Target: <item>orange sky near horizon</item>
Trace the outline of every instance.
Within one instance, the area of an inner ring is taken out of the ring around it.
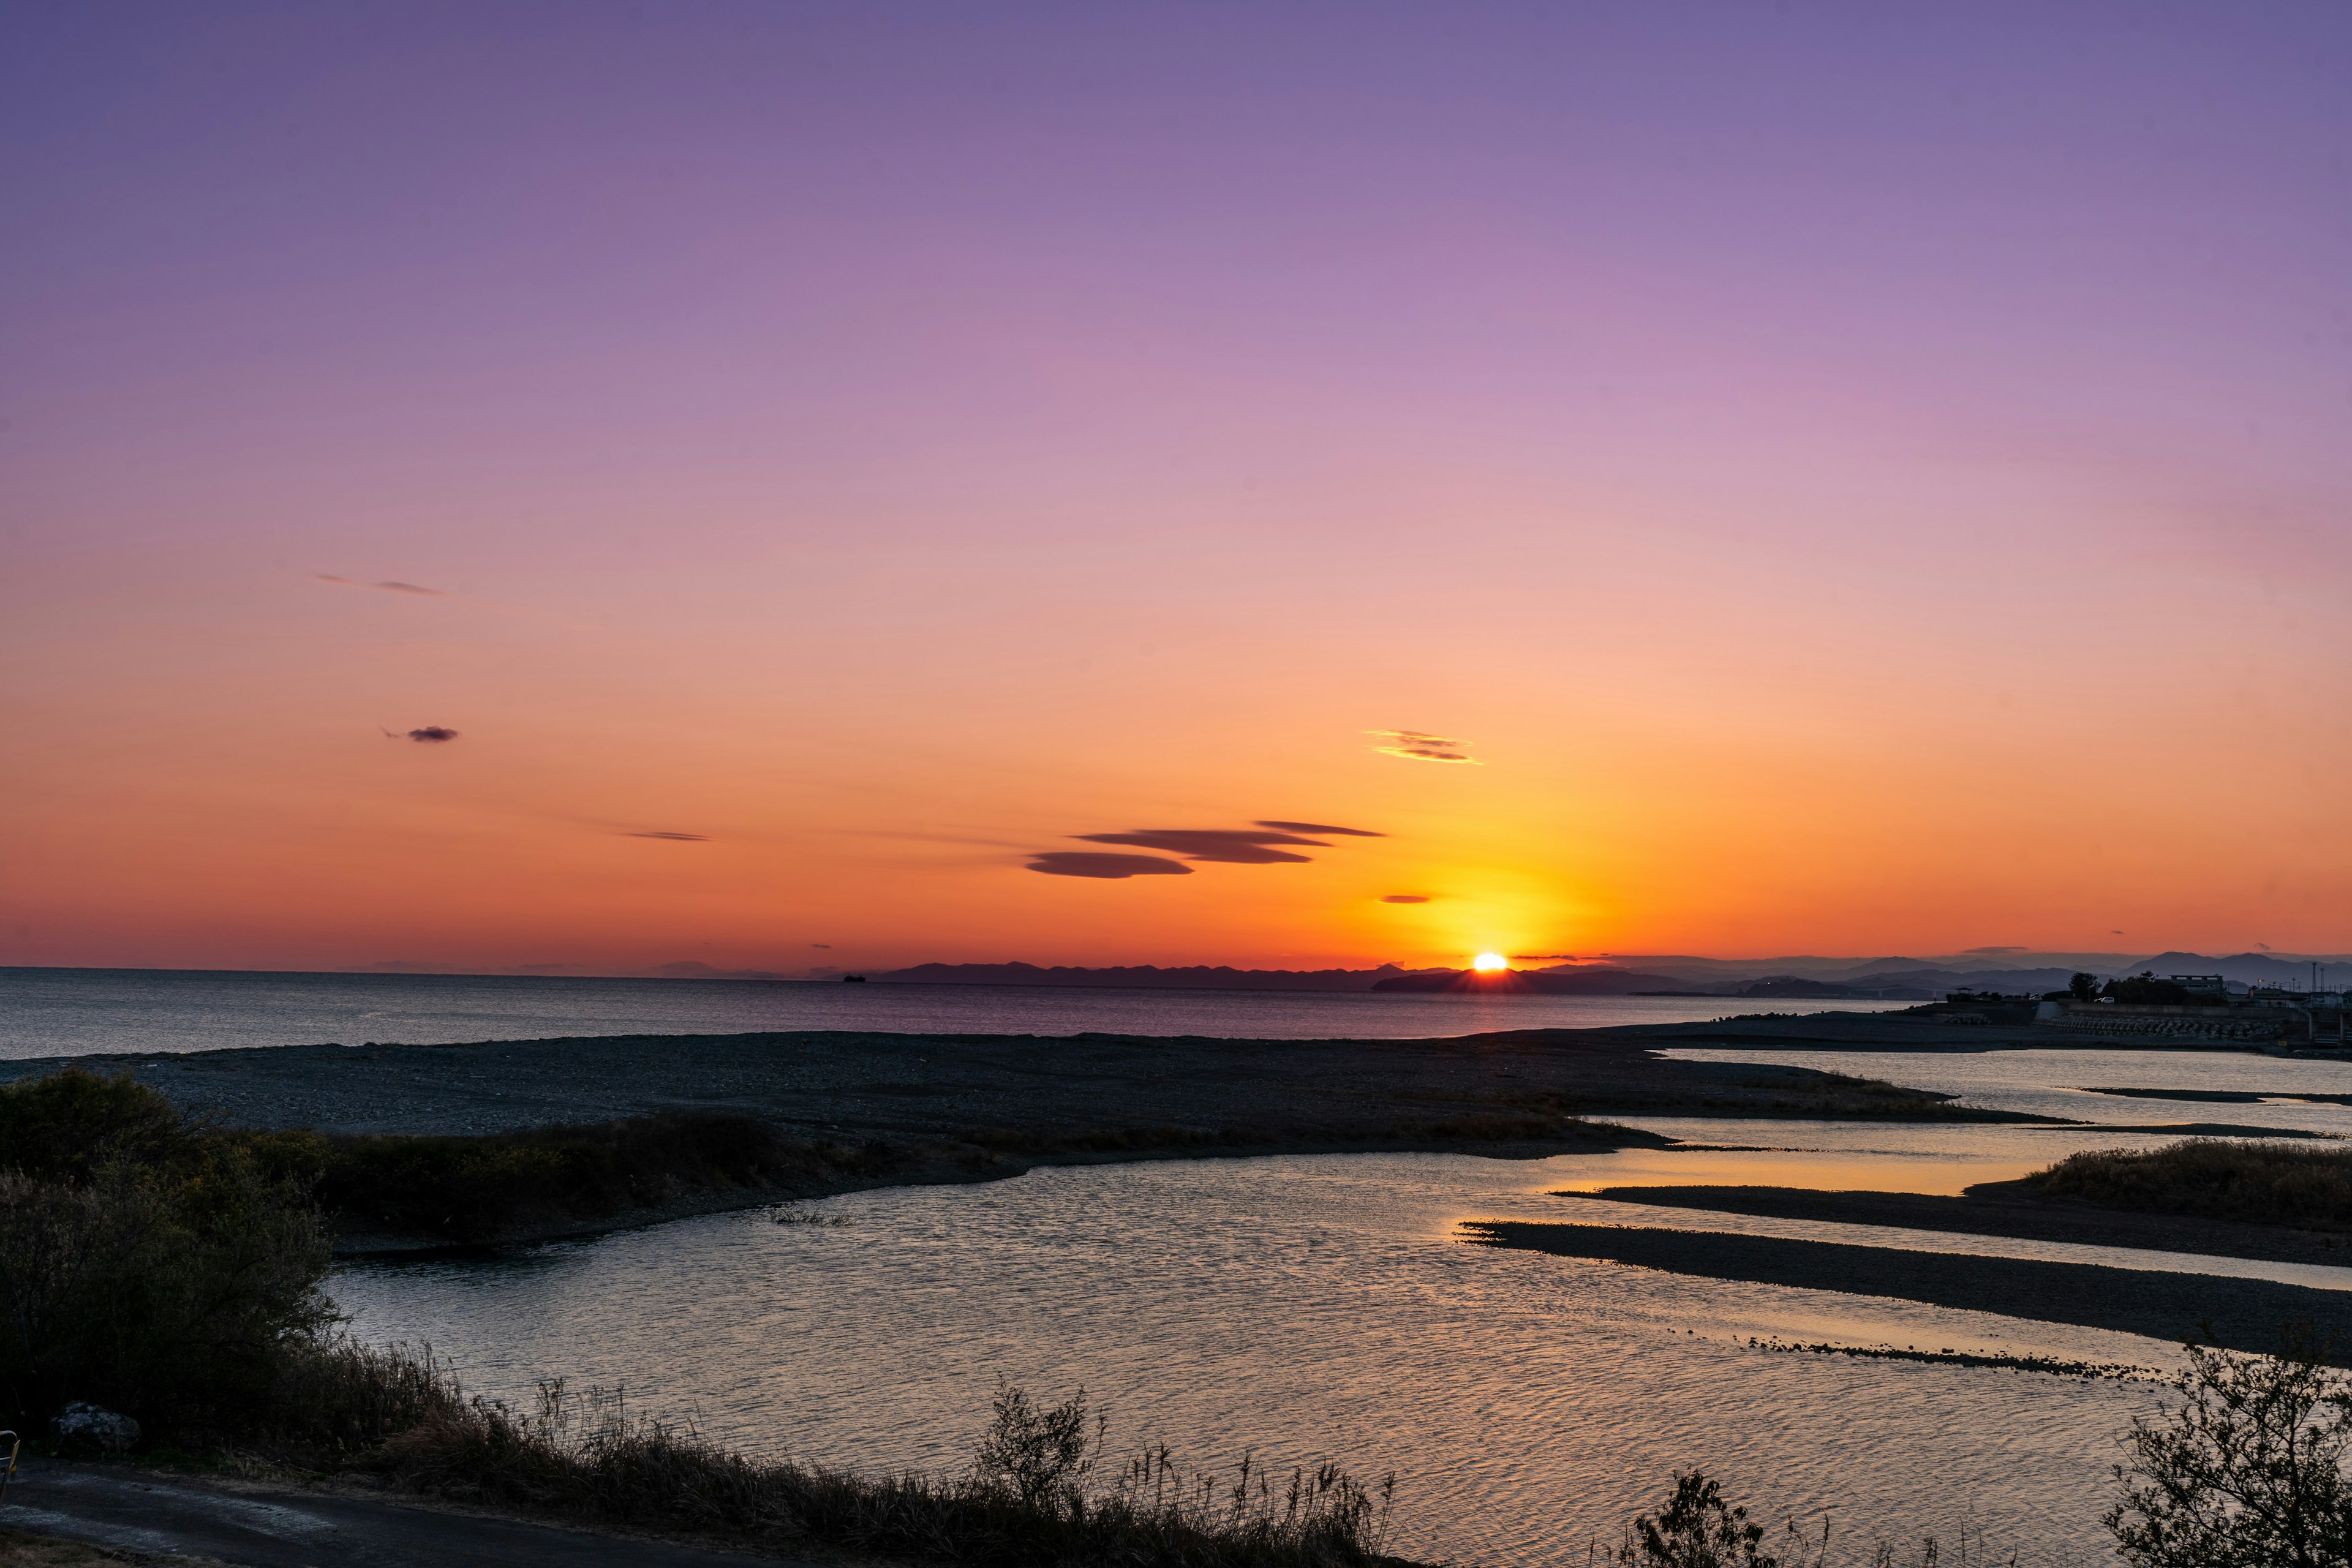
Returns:
[[[1313,27],[1201,18],[878,22],[730,11],[731,32],[594,4],[507,16],[152,17],[177,43],[142,55],[59,13],[47,77],[0,95],[16,132],[44,139],[6,355],[22,371],[3,413],[0,964],[639,973],[676,961],[788,973],[958,961],[1307,966],[1465,963],[1475,952],[1927,954],[2000,943],[2061,952],[2352,950],[2352,237],[2336,35],[2212,19],[2074,67],[2057,37],[1985,60],[1844,26],[1731,37],[1498,11],[1465,34],[1390,16],[1335,58]],[[1354,827],[1296,863],[1227,864],[1077,836],[1244,829],[1268,820]],[[1048,854],[1156,854],[1191,871],[1104,880],[1028,869]],[[2188,83],[2205,118],[2153,141],[2123,132]],[[1383,754],[1393,730],[1468,740],[1468,766]],[[1506,70],[1540,46],[1582,85]]]

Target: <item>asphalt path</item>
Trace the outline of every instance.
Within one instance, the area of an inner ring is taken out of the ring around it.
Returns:
[[[26,1458],[0,1506],[0,1527],[68,1539],[126,1552],[207,1558],[246,1568],[446,1568],[451,1565],[517,1568],[743,1568],[785,1562],[325,1493],[226,1487],[124,1468]]]

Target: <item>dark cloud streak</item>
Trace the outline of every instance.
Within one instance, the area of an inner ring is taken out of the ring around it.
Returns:
[[[1254,824],[1259,827],[1297,834],[1360,837],[1386,837],[1375,831],[1312,823],[1265,820]]]
[[[1286,833],[1258,831],[1156,829],[1071,836],[1083,841],[1129,846],[1183,855],[1195,861],[1237,864],[1307,863],[1310,858],[1270,847],[1276,844],[1328,847],[1317,840]]]
[[[1178,862],[1150,856],[1083,852],[1055,851],[1035,853],[1026,868],[1042,874],[1099,879],[1121,879],[1146,875],[1191,875],[1192,868]]]

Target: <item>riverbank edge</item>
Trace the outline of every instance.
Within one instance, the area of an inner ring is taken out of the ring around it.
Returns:
[[[1586,1122],[1601,1138],[1449,1141],[1441,1139],[1285,1141],[1246,1146],[1190,1147],[1179,1145],[1136,1149],[1075,1151],[1012,1155],[988,1153],[988,1164],[975,1163],[982,1150],[938,1148],[929,1162],[909,1168],[814,1184],[744,1187],[686,1194],[665,1204],[635,1207],[594,1218],[518,1226],[490,1240],[471,1244],[401,1233],[353,1231],[337,1233],[333,1252],[338,1261],[473,1256],[506,1247],[581,1240],[706,1215],[744,1212],[865,1192],[929,1186],[976,1185],[1017,1178],[1037,1169],[1173,1161],[1231,1160],[1378,1153],[1459,1155],[1508,1161],[1535,1161],[1566,1154],[1607,1153],[1628,1148],[1666,1148],[1677,1142],[1664,1135],[1608,1122]]]

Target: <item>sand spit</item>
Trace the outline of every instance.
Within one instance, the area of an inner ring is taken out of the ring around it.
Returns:
[[[190,1112],[241,1128],[310,1128],[323,1133],[485,1136],[687,1110],[740,1112],[794,1139],[861,1153],[820,1181],[795,1190],[674,1188],[660,1205],[499,1233],[499,1240],[541,1239],[856,1188],[995,1180],[1045,1163],[1306,1152],[1431,1152],[1527,1158],[1668,1142],[1654,1134],[1605,1123],[1612,1113],[1942,1121],[2015,1121],[2016,1116],[1957,1108],[1948,1097],[1779,1064],[1664,1061],[1621,1031],[1534,1031],[1425,1040],[1300,1040],[818,1033],[581,1037],[448,1045],[331,1045],[41,1059],[0,1064],[0,1083],[71,1065],[132,1074]],[[446,1246],[449,1239],[347,1234],[347,1248]]]
[[[1685,1275],[1904,1300],[1948,1308],[2126,1332],[2179,1343],[2199,1336],[2229,1348],[2263,1352],[2275,1351],[2286,1325],[2307,1322],[2340,1337],[2352,1331],[2352,1293],[2252,1279],[1719,1233],[1560,1223],[1479,1221],[1465,1224],[1465,1239],[1477,1244],[1611,1261]]]
[[[1617,1113],[2006,1122],[2032,1119],[1958,1108],[1947,1097],[1780,1065],[1662,1061],[1623,1031],[1529,1031],[1426,1040],[1308,1040],[817,1033],[585,1037],[445,1045],[312,1046],[28,1060],[0,1064],[0,1082],[70,1065],[131,1072],[189,1110],[249,1127],[309,1127],[323,1132],[483,1133],[687,1110],[740,1110],[805,1137],[926,1139],[992,1128],[1055,1139],[1153,1127],[1276,1142],[1389,1142],[1466,1119],[1543,1120]]]
[[[2086,1205],[2036,1200],[2014,1192],[2019,1184],[1985,1184],[1958,1197],[1870,1191],[1832,1192],[1771,1186],[1622,1186],[1573,1195],[1637,1204],[1761,1216],[1872,1226],[2298,1264],[2352,1266],[2352,1235],[2243,1222],[2096,1208]]]

